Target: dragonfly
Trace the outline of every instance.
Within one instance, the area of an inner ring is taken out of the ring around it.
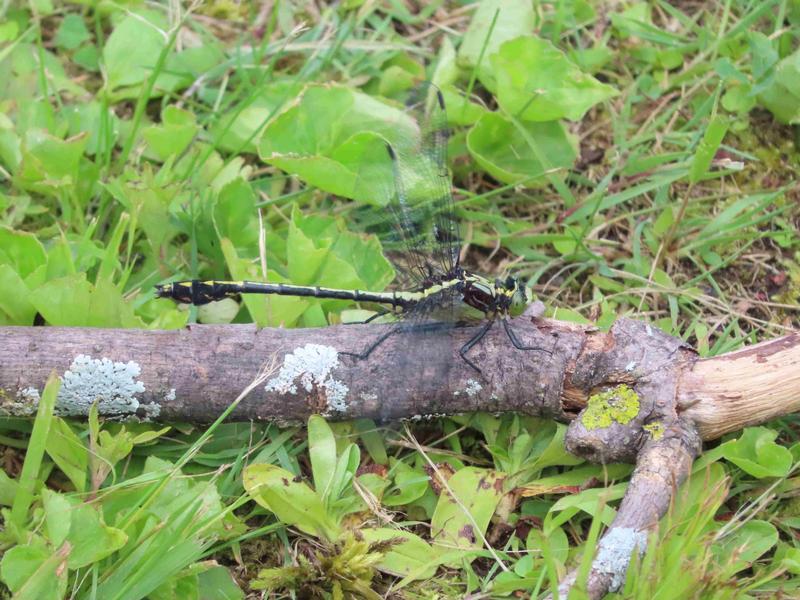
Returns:
[[[483,370],[467,355],[489,332],[496,323],[500,322],[513,346],[519,350],[553,354],[548,349],[524,344],[510,325],[509,318],[521,315],[532,302],[521,280],[511,276],[490,279],[462,267],[460,259],[462,245],[452,192],[450,174],[447,164],[447,145],[450,134],[443,94],[435,85],[428,83],[415,89],[409,111],[414,116],[420,134],[413,139],[385,143],[386,157],[391,165],[392,188],[386,193],[388,199],[377,220],[390,223],[383,241],[402,286],[398,289],[379,292],[251,281],[193,280],[177,281],[156,286],[156,296],[198,306],[247,293],[343,300],[376,305],[382,308],[364,323],[388,314],[394,317],[393,325],[361,352],[342,352],[360,359],[366,359],[390,336],[407,332],[440,333],[450,327],[479,326],[474,334],[459,349],[460,358],[480,375]]]

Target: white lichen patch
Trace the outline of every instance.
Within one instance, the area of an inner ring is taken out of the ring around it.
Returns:
[[[367,402],[373,402],[377,400],[378,398],[377,394],[372,393],[362,392],[359,397],[362,401]]]
[[[39,392],[36,388],[32,387],[28,387],[23,389],[19,391],[19,397],[23,399],[28,401],[33,402],[38,406],[38,402],[40,401],[40,396]]]
[[[140,419],[143,421],[149,421],[157,418],[160,414],[161,406],[156,403],[151,403],[147,404],[141,404],[140,408],[144,411],[145,416]]]
[[[413,422],[428,421],[440,418],[448,417],[448,413],[428,413],[426,414],[421,414],[413,415],[409,417],[400,420]]]
[[[268,392],[297,395],[298,391],[298,385],[308,393],[315,389],[324,393],[329,413],[334,412],[342,413],[347,411],[346,397],[349,389],[344,383],[335,379],[332,375],[333,370],[339,365],[338,353],[333,347],[315,344],[308,344],[285,356],[283,364],[278,374],[267,382],[264,389]]]
[[[93,403],[97,402],[99,413],[106,416],[134,415],[141,405],[136,395],[145,391],[145,385],[136,379],[140,374],[141,370],[138,364],[132,361],[125,363],[112,361],[106,358],[94,359],[86,355],[81,354],[76,356],[69,368],[61,378],[62,383],[56,400],[55,414],[63,416],[87,416]],[[160,411],[158,405],[149,405],[148,414]]]
[[[164,396],[165,401],[171,402],[175,400],[176,398],[176,392],[175,388],[171,388],[168,393]]]
[[[477,381],[472,379],[468,379],[466,383],[466,392],[468,396],[473,397],[479,393],[483,389],[481,384]]]
[[[593,566],[602,572],[610,574],[612,578],[610,591],[618,591],[625,582],[625,574],[633,552],[637,551],[640,556],[645,552],[647,544],[647,532],[627,527],[618,527],[610,529],[606,536],[599,543],[596,557]]]
[[[32,387],[21,389],[16,392],[16,399],[11,399],[4,396],[0,396],[0,414],[5,416],[26,417],[34,415],[37,412],[40,399],[39,393],[37,389]]]
[[[477,381],[472,379],[467,379],[465,390],[456,390],[453,392],[453,396],[457,397],[464,393],[471,397],[473,397],[479,393],[483,388],[481,384]]]

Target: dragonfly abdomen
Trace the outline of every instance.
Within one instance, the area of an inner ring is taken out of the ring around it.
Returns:
[[[405,307],[410,300],[395,292],[370,292],[358,290],[348,290],[315,286],[304,286],[276,283],[267,283],[247,281],[188,280],[157,286],[157,296],[176,300],[180,302],[200,305],[247,293],[271,294],[324,299],[334,299],[383,304],[395,307]]]

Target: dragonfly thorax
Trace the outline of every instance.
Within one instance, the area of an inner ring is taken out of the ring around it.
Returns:
[[[515,316],[521,315],[529,302],[525,288],[514,277],[509,277],[504,280],[498,279],[492,283],[487,278],[465,272],[463,282],[463,301],[469,306],[483,313],[489,318],[508,315]]]

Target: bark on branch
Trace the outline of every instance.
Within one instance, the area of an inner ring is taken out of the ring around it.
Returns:
[[[637,465],[615,520],[602,539],[585,587],[593,599],[621,585],[632,552],[643,551],[648,534],[665,512],[677,486],[686,478],[702,441],[800,409],[800,337],[797,333],[703,361],[679,340],[641,322],[621,318],[609,331],[544,319],[521,317],[511,323],[520,343],[539,350],[517,350],[498,325],[468,355],[483,370],[479,375],[457,353],[476,331],[462,328],[441,335],[392,335],[363,361],[341,353],[363,351],[386,331],[385,325],[345,326],[303,330],[261,329],[249,325],[195,326],[176,331],[111,330],[67,328],[0,328],[0,416],[33,415],[44,383],[53,369],[63,376],[57,411],[64,415],[82,416],[96,400],[102,416],[121,418],[134,417],[174,421],[212,421],[266,368],[269,373],[266,384],[255,387],[236,409],[231,418],[303,423],[313,413],[335,418],[363,417],[386,420],[472,411],[516,411],[570,422],[565,442],[570,451],[595,462],[628,461]],[[559,591],[564,592],[576,581],[574,572],[566,577]]]

